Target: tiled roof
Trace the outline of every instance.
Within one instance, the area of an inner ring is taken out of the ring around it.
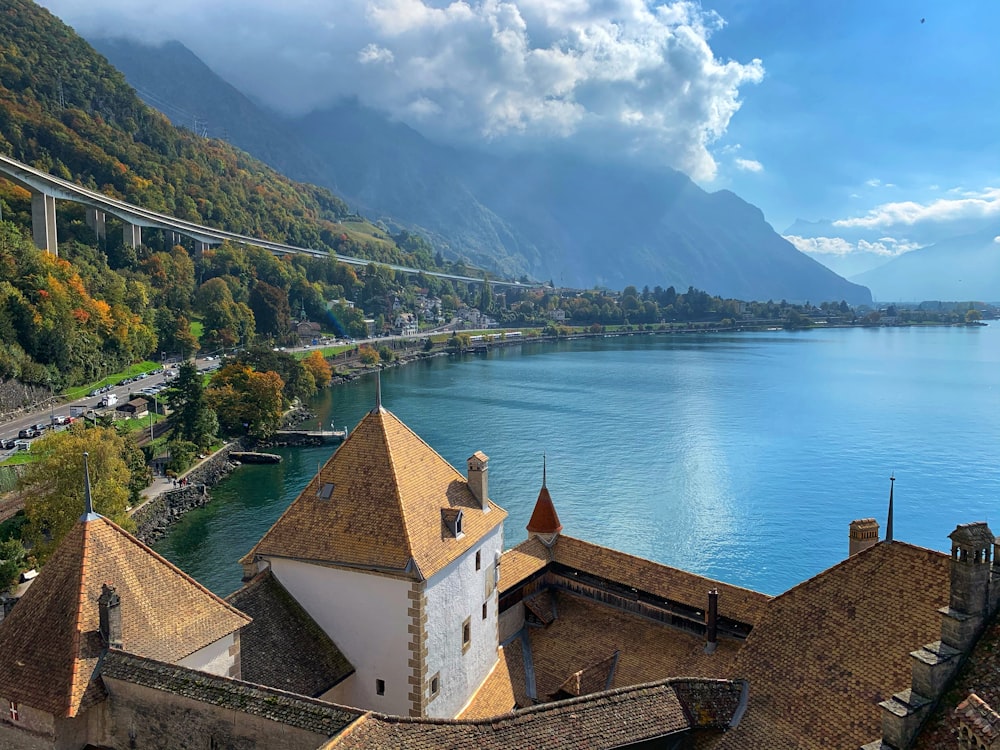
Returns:
[[[551,560],[550,551],[538,538],[533,536],[502,554],[500,562],[500,576],[499,589],[501,594],[515,587],[531,575],[543,569]]]
[[[770,597],[760,593],[712,580],[702,576],[562,535],[560,535],[552,549],[553,560],[572,568],[700,609],[706,608],[708,591],[713,588],[719,591],[718,616],[753,625],[761,615]]]
[[[100,673],[103,678],[139,685],[245,714],[256,716],[322,735],[332,736],[363,715],[361,711],[277,690],[148,659],[141,658],[112,649],[101,663]]]
[[[308,696],[319,696],[354,672],[354,668],[334,643],[268,570],[259,574],[244,587],[227,597],[227,601],[252,618],[252,622],[243,628],[240,635],[241,676],[244,681],[276,688]]]
[[[60,717],[74,716],[100,695],[91,680],[104,646],[100,635],[98,601],[104,582],[113,585],[120,597],[123,649],[132,653],[173,663],[247,625],[249,619],[109,520],[97,515],[77,523],[62,541],[27,592],[0,626],[0,695]]]
[[[686,731],[692,726],[687,713],[699,713],[698,706],[684,706],[670,679],[537,706],[499,717],[474,721],[413,719],[370,714],[324,745],[321,750],[347,750],[377,748],[398,748],[402,750],[437,750],[444,747],[453,750],[534,750],[538,748],[570,748],[580,750],[620,747]],[[684,680],[685,696],[697,695],[702,699],[714,692],[721,694],[717,706],[731,703],[730,696],[740,694],[742,683],[726,681],[703,681],[707,687],[699,693],[690,689],[690,680]],[[718,727],[725,727],[729,724],[720,715]]]
[[[498,655],[498,659],[496,664],[468,704],[460,713],[457,718],[462,719],[472,719],[493,717],[508,713],[516,707],[516,700],[514,694],[514,688],[509,670],[509,664],[504,653],[505,649],[501,648]]]
[[[615,651],[619,652],[611,687],[616,688],[683,676],[727,678],[734,674],[733,664],[742,642],[729,638],[720,639],[714,654],[706,654],[704,637],[680,628],[671,627],[590,599],[558,590],[555,594],[557,617],[547,628],[527,628],[533,663],[537,695],[541,697],[554,694],[570,675],[612,655]],[[523,669],[520,678],[524,682]]]
[[[376,569],[417,578],[432,576],[473,546],[505,519],[506,511],[491,503],[489,513],[482,510],[463,476],[391,413],[380,407],[367,414],[341,446],[243,561],[249,562],[256,556],[278,556],[329,564]],[[442,519],[442,509],[463,509],[463,534],[456,539],[448,534]],[[328,499],[320,497],[325,487],[330,490]]]
[[[732,750],[857,748],[881,737],[881,701],[911,685],[911,651],[940,637],[941,619],[937,610],[948,603],[949,556],[897,541],[879,543],[847,559],[771,600],[737,657],[732,671],[750,682],[749,710],[738,728],[722,736],[710,746]]]
[[[543,484],[526,529],[529,533],[548,534],[558,533],[562,527],[547,487]]]
[[[944,747],[955,747],[957,733],[961,715],[956,713],[956,705],[970,694],[975,694],[979,699],[995,709],[1000,706],[1000,621],[995,619],[985,631],[958,673],[950,689],[945,695],[929,719],[914,746],[916,750],[933,750]]]

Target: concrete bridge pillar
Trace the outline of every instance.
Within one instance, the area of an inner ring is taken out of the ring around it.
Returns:
[[[36,247],[54,255],[58,255],[56,223],[55,197],[43,193],[32,193],[32,219],[33,239]]]
[[[165,239],[168,250],[178,245],[182,244],[181,236],[178,232],[167,230]]]
[[[209,243],[195,240],[194,245],[195,257],[201,257],[204,251],[211,249],[212,246]]]
[[[141,232],[141,226],[127,222],[123,222],[123,238],[125,246],[133,248],[139,247],[142,243]]]
[[[94,232],[98,239],[102,239],[106,238],[106,214],[101,210],[94,208],[86,208],[86,223]]]

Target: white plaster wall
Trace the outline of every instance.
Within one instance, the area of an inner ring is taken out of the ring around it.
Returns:
[[[492,669],[497,659],[497,595],[495,587],[488,587],[487,581],[492,580],[495,556],[502,551],[503,539],[502,526],[497,526],[480,543],[428,581],[426,590],[427,608],[427,641],[428,651],[426,674],[428,680],[439,671],[441,681],[439,694],[426,705],[425,715],[436,718],[453,718],[466,704]],[[471,618],[471,645],[464,654],[462,648],[462,625],[466,618]],[[481,552],[481,570],[475,571],[475,553]],[[481,606],[487,601],[487,618],[483,620]],[[489,588],[495,589],[486,596]]]
[[[407,618],[409,581],[355,571],[340,570],[287,559],[270,559],[273,574],[334,642],[355,668],[356,674],[334,689],[338,702],[361,708],[408,716],[409,668]],[[385,696],[376,695],[376,679],[385,680]]]
[[[235,656],[230,653],[231,649],[235,642],[236,633],[233,633],[207,646],[180,660],[179,665],[220,676],[228,677],[232,674],[231,670],[235,663]]]

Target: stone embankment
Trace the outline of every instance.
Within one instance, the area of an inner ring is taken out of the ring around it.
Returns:
[[[165,536],[171,525],[188,511],[206,504],[212,499],[209,488],[215,485],[235,469],[239,465],[230,459],[232,451],[242,451],[242,446],[235,441],[211,455],[178,479],[178,486],[151,498],[132,514],[136,524],[136,536],[146,544],[151,544]]]

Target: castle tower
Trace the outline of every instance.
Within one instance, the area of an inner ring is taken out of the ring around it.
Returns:
[[[88,476],[84,483],[85,512],[63,538],[30,587],[0,626],[0,747],[43,747],[41,737],[53,743],[50,747],[78,747],[88,724],[98,720],[96,707],[108,693],[97,675],[101,661],[109,648],[226,677],[240,678],[240,631],[251,619],[223,601],[114,523],[94,511]]]
[[[356,671],[319,697],[325,700],[396,715],[451,719],[462,710],[498,662],[498,601],[495,563],[503,549],[503,521],[507,514],[488,499],[487,456],[478,452],[469,459],[469,478],[463,476],[382,405],[379,383],[376,404],[291,505],[242,562],[248,575],[270,567],[272,574],[334,642]]]
[[[562,528],[552,500],[546,485],[546,461],[543,455],[543,482],[532,515],[526,528],[529,534],[539,538],[547,547],[551,547],[555,542]]]
[[[851,522],[849,528],[849,556],[852,556],[876,544],[879,540],[879,525],[875,518],[866,518],[862,519],[857,519]]]

